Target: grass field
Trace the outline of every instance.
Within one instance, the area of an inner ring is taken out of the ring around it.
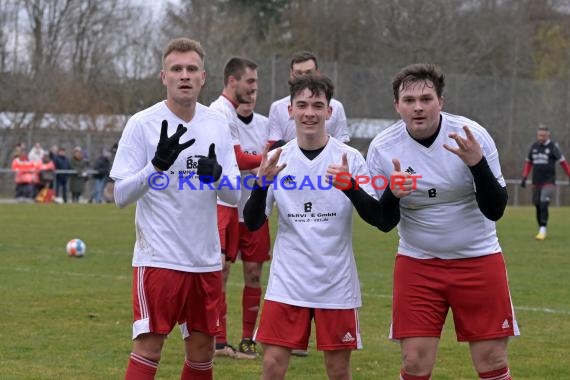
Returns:
[[[112,205],[18,205],[0,205],[0,379],[122,379],[131,346],[131,257],[134,238],[134,207],[119,211]],[[510,365],[515,379],[570,379],[568,356],[570,349],[570,240],[570,208],[552,208],[548,240],[541,242],[534,241],[536,230],[533,208],[508,208],[498,227],[509,270],[511,290],[522,335],[510,343]],[[399,346],[386,340],[390,319],[392,265],[396,244],[396,233],[384,234],[355,219],[354,245],[361,279],[364,305],[360,312],[364,349],[353,354],[354,379],[396,379],[399,369]],[[433,379],[475,379],[476,375],[471,366],[467,346],[456,342],[452,323],[449,319],[440,346]],[[215,362],[215,378],[219,380],[259,379],[261,362],[220,359]],[[241,266],[238,262],[232,269],[228,292],[230,341],[236,345],[240,337]],[[176,329],[167,341],[157,379],[178,379],[183,359],[180,333]],[[321,354],[311,346],[309,358],[292,358],[288,379],[325,379]],[[65,243],[76,236],[87,243],[87,255],[80,259],[68,258],[65,253]]]

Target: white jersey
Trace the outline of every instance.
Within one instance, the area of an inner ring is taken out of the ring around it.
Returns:
[[[278,209],[278,228],[273,249],[273,254],[265,299],[303,307],[333,309],[353,309],[361,306],[360,286],[352,246],[352,224],[353,206],[348,197],[340,190],[325,182],[326,170],[330,164],[341,163],[342,153],[347,152],[350,171],[354,175],[369,175],[363,156],[358,151],[331,137],[325,148],[315,159],[309,160],[300,149],[295,139],[284,146],[278,164],[288,163],[268,191],[266,215],[270,215],[274,201]],[[367,185],[362,188],[375,197],[373,188]]]
[[[234,146],[240,144],[238,126],[239,119],[237,117],[237,113],[236,108],[230,100],[221,94],[217,99],[210,104],[209,108],[218,112],[224,116],[229,124],[232,142]],[[218,200],[218,204],[229,207],[239,207],[235,204],[230,204],[219,199]]]
[[[159,190],[150,188],[137,200],[135,221],[136,227],[136,239],[132,264],[136,267],[141,266],[157,267],[189,272],[208,272],[221,270],[220,242],[217,228],[216,191],[201,183],[196,175],[198,156],[207,156],[210,144],[214,142],[217,159],[223,170],[222,176],[235,185],[238,179],[239,172],[226,120],[217,113],[198,103],[194,116],[190,122],[185,122],[170,111],[165,102],[161,102],[134,115],[127,123],[120,140],[110,176],[118,182],[131,178],[145,169],[148,173],[140,186],[150,185],[152,178],[156,174],[150,162],[154,156],[159,139],[162,121],[168,120],[168,136],[174,134],[179,124],[189,128],[179,141],[183,143],[193,138],[196,140],[194,144],[182,151],[170,169],[164,172],[169,178],[153,182],[155,186],[167,183],[166,188]],[[236,185],[233,191],[239,193]]]
[[[494,141],[483,127],[473,121],[463,117],[442,112],[441,129],[436,139],[430,147],[425,147],[413,139],[407,131],[403,121],[399,121],[376,136],[370,145],[367,157],[368,166],[372,176],[380,175],[389,177],[393,169],[392,158],[400,159],[402,171],[421,176],[417,181],[417,188],[408,196],[400,199],[401,218],[398,226],[399,240],[398,253],[417,258],[428,258],[455,259],[481,256],[501,251],[497,236],[495,223],[484,216],[478,207],[475,197],[475,187],[472,174],[466,165],[459,157],[445,149],[443,145],[457,146],[454,140],[447,136],[451,133],[457,133],[461,136],[465,136],[462,126],[468,126],[481,147],[492,172],[501,185],[506,186],[500,167],[499,157]],[[377,190],[379,197],[383,191]]]
[[[253,154],[257,155],[261,154],[268,140],[269,131],[268,126],[268,118],[255,112],[251,121],[249,124],[244,123],[239,117],[237,121],[241,148],[244,154]],[[238,203],[239,221],[243,223],[243,210],[251,192],[251,188],[255,185],[255,176],[248,170],[244,171],[241,171],[241,178],[242,182],[240,202]],[[245,179],[248,183],[243,183]]]
[[[288,108],[290,101],[290,95],[283,98],[272,103],[269,114],[269,140],[274,141],[282,140],[286,142],[296,138],[296,130],[294,120],[290,118]],[[325,122],[326,129],[328,134],[342,142],[346,143],[350,141],[350,136],[348,130],[347,120],[344,108],[341,102],[331,98],[330,104],[332,111],[331,117]]]

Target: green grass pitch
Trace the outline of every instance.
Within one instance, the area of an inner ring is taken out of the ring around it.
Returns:
[[[4,380],[21,379],[122,379],[131,347],[131,258],[134,239],[134,206],[120,211],[113,205],[47,205],[20,204],[0,206],[0,378]],[[512,294],[522,335],[510,343],[510,366],[515,379],[570,379],[570,367],[567,363],[570,350],[570,237],[570,208],[552,208],[548,240],[535,242],[536,225],[532,207],[509,208],[497,227],[508,266]],[[397,241],[395,232],[384,234],[365,224],[356,215],[354,225],[354,245],[361,280],[364,304],[360,312],[364,349],[353,354],[353,379],[397,379],[400,364],[399,346],[386,340],[390,319],[392,265]],[[449,318],[440,345],[433,379],[475,379],[476,375],[471,365],[467,345],[456,342],[452,322]],[[228,289],[230,343],[237,344],[241,330],[240,313],[242,278],[241,263],[233,266]],[[178,379],[183,361],[183,352],[179,330],[175,329],[167,340],[156,379]],[[259,378],[261,361],[241,361],[221,358],[215,360],[215,379],[234,380]],[[326,379],[321,353],[315,350],[313,340],[308,358],[291,358],[288,379]],[[84,258],[68,258],[65,252],[66,241],[78,237],[86,242],[87,252]],[[268,264],[263,275],[266,282]]]

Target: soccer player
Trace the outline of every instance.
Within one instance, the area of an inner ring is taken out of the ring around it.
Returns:
[[[349,197],[340,190],[333,187],[336,183],[333,177],[327,179],[327,172],[348,171],[355,175],[368,175],[365,160],[359,152],[327,134],[325,123],[332,113],[330,102],[334,87],[328,78],[309,75],[294,79],[291,84],[289,112],[295,123],[297,137],[268,157],[269,143],[264,149],[256,183],[260,187],[253,190],[244,208],[244,221],[252,232],[263,226],[275,203],[278,209],[278,228],[265,298],[255,339],[263,344],[263,360],[262,379],[284,379],[287,370],[292,349],[306,350],[313,318],[316,326],[317,348],[324,351],[325,368],[330,379],[351,379],[350,360],[352,350],[361,348],[358,314],[361,298],[358,275],[352,248],[352,205]],[[369,183],[362,187],[371,197],[376,195]]]
[[[270,132],[269,139],[271,143],[279,142],[280,145],[291,140],[296,137],[295,121],[290,117],[288,110],[290,103],[290,97],[289,95],[272,103],[269,113],[269,118]],[[350,142],[350,137],[348,131],[347,120],[344,108],[341,102],[335,99],[331,99],[330,106],[332,109],[331,117],[325,122],[327,134],[345,143]],[[320,74],[317,58],[313,53],[306,51],[299,51],[292,56],[290,66],[289,79],[292,80],[303,75]]]
[[[390,191],[393,195],[386,197],[399,205],[399,210],[393,216],[398,223],[399,245],[395,260],[392,321],[389,337],[400,342],[402,357],[401,380],[429,380],[434,366],[440,336],[449,308],[453,311],[457,340],[468,342],[472,361],[480,379],[511,380],[507,359],[507,342],[509,336],[519,335],[509,290],[504,259],[497,236],[495,222],[503,215],[507,202],[507,193],[494,141],[483,127],[467,118],[442,112],[443,102],[444,75],[437,66],[430,64],[411,64],[397,73],[392,82],[395,108],[401,117],[399,121],[376,136],[369,146],[367,161],[371,175],[398,176],[422,175],[415,187],[410,184],[377,191],[380,198]]]
[[[257,132],[267,137],[267,133],[260,129],[252,130],[249,125],[244,127],[237,114],[237,107],[241,104],[255,104],[258,83],[257,64],[249,59],[237,57],[232,57],[226,64],[224,70],[224,88],[221,95],[209,107],[225,116],[230,126],[232,139],[239,169],[243,171],[248,171],[258,167],[262,157],[254,152],[261,152],[260,148],[252,149],[252,141],[254,146],[258,139],[249,139]],[[247,278],[244,290],[244,305],[243,318],[247,320],[247,328],[244,328],[242,340],[238,346],[238,350],[228,343],[227,334],[227,315],[226,286],[230,273],[231,265],[236,259],[238,253],[240,238],[240,233],[238,205],[218,200],[217,212],[223,267],[223,283],[221,329],[221,334],[216,337],[216,346],[215,355],[249,359],[257,358],[256,346],[252,339],[253,331],[259,305],[261,288],[259,282],[255,287]],[[242,147],[242,137],[247,147],[246,152]],[[256,275],[252,273],[251,279]]]
[[[521,187],[525,188],[528,176],[533,169],[532,183],[533,187],[533,203],[536,209],[536,217],[539,227],[538,234],[534,237],[538,240],[545,240],[547,235],[548,211],[550,200],[555,188],[556,174],[555,169],[555,165],[558,160],[568,177],[570,177],[570,166],[562,153],[558,144],[550,139],[550,131],[547,127],[540,125],[537,131],[537,141],[531,145],[524,165],[521,183]]]
[[[213,379],[214,338],[219,332],[222,272],[219,237],[217,232],[216,197],[230,203],[239,202],[240,192],[236,185],[239,175],[226,118],[196,101],[205,82],[204,51],[199,42],[185,38],[178,38],[169,42],[164,51],[161,78],[166,90],[166,99],[134,115],[127,123],[119,143],[111,174],[115,182],[115,203],[121,208],[136,201],[136,238],[133,260],[133,346],[126,373],[126,380],[153,380],[158,367],[165,338],[178,322],[183,335],[186,356],[180,379]],[[218,186],[225,179],[235,186]]]

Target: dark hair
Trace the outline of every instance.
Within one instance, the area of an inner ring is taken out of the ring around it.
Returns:
[[[334,90],[334,86],[332,82],[329,78],[324,75],[306,75],[294,79],[289,82],[290,88],[291,103],[293,103],[293,99],[303,91],[303,90],[308,89],[312,92],[313,96],[319,96],[322,92],[325,96],[329,105],[333,95]]]
[[[248,59],[244,58],[236,57],[232,57],[226,64],[224,68],[224,85],[227,85],[230,76],[234,77],[238,80],[240,80],[242,76],[245,72],[246,68],[253,70],[257,69],[258,65],[254,62]]]
[[[416,63],[407,66],[400,70],[394,77],[392,81],[392,85],[394,94],[394,98],[397,102],[399,99],[400,89],[406,88],[412,84],[423,82],[429,87],[433,87],[435,90],[438,97],[441,98],[445,84],[444,81],[444,75],[440,68],[436,64],[420,63]]]
[[[542,124],[540,124],[538,128],[538,131],[543,131],[550,132],[550,131],[548,127]]]
[[[199,42],[189,38],[181,37],[182,38],[177,38],[170,41],[169,42],[164,50],[163,55],[163,67],[166,58],[170,53],[175,52],[189,52],[194,51],[199,55],[202,60],[204,60],[205,56],[204,50]]]
[[[291,69],[293,69],[293,65],[299,63],[304,62],[309,60],[313,60],[315,64],[315,68],[318,69],[318,64],[317,57],[312,53],[308,51],[301,51],[294,53],[291,59],[290,66]]]

